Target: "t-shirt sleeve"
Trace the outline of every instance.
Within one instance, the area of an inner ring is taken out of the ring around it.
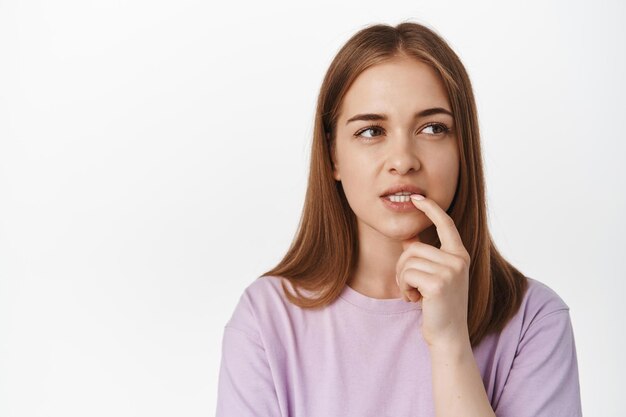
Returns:
[[[224,329],[222,344],[222,351],[218,383],[217,406],[216,417],[281,417],[281,413],[271,372],[265,349],[254,323],[254,317],[246,293],[240,300],[231,319]]]
[[[535,319],[522,336],[510,371],[501,396],[494,411],[497,417],[582,417],[577,357],[573,330],[568,309],[560,309]]]

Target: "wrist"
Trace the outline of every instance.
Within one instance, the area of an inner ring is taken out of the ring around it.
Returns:
[[[469,352],[473,357],[473,352],[468,334],[462,334],[452,338],[438,341],[435,343],[429,344],[429,348],[431,356],[435,357],[462,359],[466,357]]]

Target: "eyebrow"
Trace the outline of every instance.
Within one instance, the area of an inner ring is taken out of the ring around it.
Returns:
[[[365,113],[367,114],[358,114],[347,120],[346,125],[351,122],[361,120],[366,121],[381,120],[385,121],[389,118],[384,114]],[[426,117],[435,114],[445,114],[453,116],[451,112],[444,108],[438,107],[423,110],[414,114],[414,118]]]

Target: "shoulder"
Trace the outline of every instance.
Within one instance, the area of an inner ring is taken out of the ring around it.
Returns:
[[[294,292],[291,284],[287,279],[277,276],[262,276],[257,278],[246,287],[241,298],[251,305],[256,311],[261,312],[266,310],[272,306],[275,308],[280,305],[285,305],[287,301],[283,288],[283,284],[290,292]]]
[[[528,319],[538,318],[561,311],[568,311],[569,307],[556,291],[544,283],[536,279],[526,277],[528,283],[528,287],[520,307],[520,312]]]
[[[245,292],[251,295],[276,296],[276,295],[281,296],[282,294],[282,283],[288,284],[290,282],[288,280],[278,276],[265,275],[257,278],[246,287]]]
[[[526,354],[519,358],[520,353],[550,349],[553,344],[567,339],[572,331],[569,307],[559,294],[548,285],[536,279],[525,277],[527,281],[527,288],[519,308],[507,323],[502,330],[485,338],[483,346],[479,350],[484,360],[491,355],[499,355],[502,362],[503,369],[512,366],[513,360],[517,360],[517,364],[529,357]]]
[[[287,280],[283,278],[275,276],[263,276],[256,279],[246,286],[238,301],[230,318],[225,327],[235,329],[245,333],[250,337],[258,341],[261,333],[261,326],[264,321],[264,317],[270,314],[275,314],[283,309],[277,307],[286,304],[282,283],[289,285]]]
[[[558,332],[558,328],[568,326],[570,321],[569,311],[569,307],[556,291],[546,284],[536,279],[526,277],[528,283],[528,287],[518,311],[510,324],[515,330],[518,340],[533,333],[542,328],[542,334]],[[534,329],[532,333],[528,331]]]

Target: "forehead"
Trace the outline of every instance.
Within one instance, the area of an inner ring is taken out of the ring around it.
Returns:
[[[442,107],[450,109],[448,96],[441,78],[434,68],[425,63],[413,58],[395,58],[389,61],[372,66],[361,73],[351,85],[343,99],[340,112],[340,119],[345,120],[353,114],[364,112],[388,113],[392,119],[395,116],[402,117],[423,109],[433,107]]]

